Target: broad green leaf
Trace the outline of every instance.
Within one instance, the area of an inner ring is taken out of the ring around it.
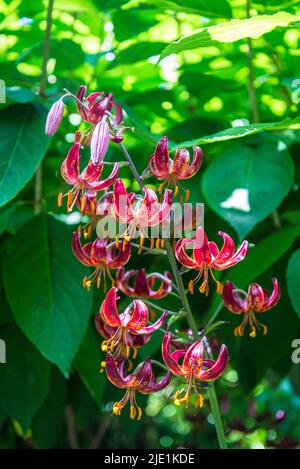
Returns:
[[[32,177],[38,165],[44,156],[51,140],[46,136],[44,131],[46,115],[44,111],[33,106],[21,105],[16,105],[5,109],[0,112],[0,151],[1,155],[0,168],[0,206],[2,206],[18,194],[18,193]]]
[[[42,449],[53,447],[61,439],[62,433],[64,427],[65,409],[67,394],[67,389],[66,382],[63,377],[56,368],[53,368],[50,379],[48,396],[46,400],[34,417],[32,424],[32,439],[37,446]]]
[[[182,37],[168,45],[162,52],[160,58],[162,59],[171,54],[177,54],[182,51],[194,49],[198,47],[207,47],[213,45],[217,46],[226,43],[232,43],[245,38],[254,38],[256,39],[278,27],[285,28],[294,23],[300,20],[300,16],[291,14],[284,12],[279,12],[273,15],[258,15],[249,19],[235,19],[228,22],[221,23],[205,28],[201,28],[187,35]]]
[[[0,404],[7,416],[21,425],[23,431],[26,432],[30,426],[32,419],[47,397],[51,364],[43,358],[35,347],[23,335],[15,325],[8,325],[1,328],[0,333],[0,337],[6,342],[6,364],[0,364],[0,379],[1,385],[0,400]]]
[[[74,368],[75,368],[90,394],[95,400],[98,407],[102,410],[102,401],[101,399],[106,381],[106,376],[100,373],[100,366],[101,362],[104,358],[99,346],[102,339],[97,334],[94,326],[90,325],[87,330],[85,337],[82,343],[74,362]]]
[[[196,2],[193,0],[150,0],[157,8],[169,9],[181,13],[188,13],[201,15],[210,17],[229,18],[231,17],[231,9],[227,0],[199,0]]]
[[[65,376],[67,376],[72,362],[84,337],[91,309],[92,296],[82,288],[82,279],[85,274],[85,269],[72,254],[71,247],[71,228],[49,215],[40,215],[22,226],[13,239],[4,261],[3,268],[4,285],[8,299],[17,323],[25,334],[48,360],[57,365]]]
[[[279,122],[251,124],[247,125],[233,127],[217,133],[187,141],[181,142],[181,144],[173,145],[173,150],[178,146],[187,148],[191,147],[195,145],[202,145],[221,142],[245,137],[263,132],[269,131],[292,130],[300,130],[300,118],[298,117],[293,119],[291,118],[287,118],[284,120]]]
[[[121,42],[129,39],[136,36],[142,32],[146,31],[150,28],[158,23],[158,21],[155,17],[155,10],[150,9],[147,7],[145,8],[134,8],[125,10],[121,9],[117,10],[113,15],[114,31],[117,41]]]
[[[208,204],[216,213],[230,223],[238,234],[240,239],[244,238],[257,224],[271,214],[280,204],[291,188],[294,176],[294,169],[293,162],[284,143],[280,141],[267,141],[254,148],[240,145],[234,145],[214,158],[203,176],[202,183],[203,193]]]
[[[300,269],[300,249],[299,249],[293,253],[288,264],[287,275],[287,282],[288,292],[294,309],[300,318],[300,275],[299,277]]]
[[[119,63],[126,64],[131,64],[140,61],[145,60],[152,56],[158,56],[163,46],[163,42],[148,42],[139,42],[135,44],[131,45],[125,49],[123,49],[119,52],[116,53],[116,59],[111,66],[119,65]]]

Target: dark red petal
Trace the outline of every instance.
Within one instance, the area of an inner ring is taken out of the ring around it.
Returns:
[[[120,388],[122,388],[126,387],[128,383],[124,379],[121,375],[120,373],[116,362],[110,353],[107,354],[106,363],[106,368],[105,366],[107,376],[111,383],[116,386]]]
[[[77,101],[76,102],[76,106],[78,111],[83,119],[83,120],[87,121],[88,119],[87,111],[84,106]],[[85,95],[87,87],[85,85],[81,85],[77,93],[77,97],[79,101],[83,102],[84,100]]]
[[[160,175],[159,177],[162,178],[166,178],[166,180],[169,176],[170,163],[169,163],[168,140],[169,139],[165,136],[161,138],[157,144],[153,157],[152,163],[156,173]],[[151,171],[151,167],[150,165],[150,169]]]
[[[101,317],[108,325],[112,327],[116,327],[121,325],[121,323],[117,308],[117,289],[113,286],[108,292],[106,296],[106,297],[102,303],[99,313]]]
[[[179,179],[187,179],[195,175],[198,171],[202,163],[203,159],[203,154],[201,148],[197,146],[194,146],[193,149],[194,155],[193,153],[193,158],[192,162],[189,166],[188,168],[184,169],[183,168],[181,172],[178,172],[178,175]],[[174,159],[174,163],[175,165],[175,161]]]
[[[114,206],[117,218],[121,221],[125,223],[129,223],[134,217],[132,209],[131,202],[122,179],[117,179],[114,186]]]
[[[264,292],[261,286],[254,282],[249,285],[248,294],[248,309],[253,309],[258,312],[261,311],[264,307]]]
[[[89,249],[84,249],[81,244],[80,240],[80,236],[78,232],[74,232],[72,236],[72,249],[74,254],[81,263],[88,266],[93,266],[93,264],[90,256],[86,254],[88,250],[89,252]],[[93,243],[88,243],[91,248],[92,244]]]
[[[147,278],[145,273],[145,269],[141,269],[137,271],[137,272],[135,280],[135,294],[138,296],[142,296],[149,297],[150,293],[150,290],[148,285]]]
[[[61,168],[61,173],[63,177],[69,185],[74,185],[77,183],[79,176],[79,156],[80,158],[79,151],[79,143],[75,143],[70,149],[66,158],[63,162]]]
[[[281,290],[279,286],[277,278],[274,277],[272,280],[273,286],[273,290],[271,294],[268,298],[265,298],[265,301],[264,310],[267,310],[272,308],[275,307],[280,299],[281,295]]]
[[[176,375],[184,375],[184,373],[180,365],[178,364],[177,359],[173,358],[173,354],[171,354],[171,333],[167,332],[164,336],[162,344],[162,356],[165,363],[172,373]]]
[[[134,300],[132,304],[130,306],[130,318],[128,322],[123,324],[125,326],[131,331],[134,332],[138,332],[146,326],[148,322],[148,308],[145,303],[140,300]]]
[[[116,162],[111,173],[107,178],[101,181],[89,182],[85,185],[90,189],[96,191],[103,190],[111,186],[115,181],[118,175],[119,169],[119,164],[117,163]]]
[[[213,366],[205,370],[202,370],[198,376],[195,377],[203,381],[211,381],[217,379],[224,371],[227,365],[228,361],[228,351],[226,346],[222,345],[221,347],[219,356],[217,360]]]
[[[212,257],[211,258],[211,253],[209,248],[207,236],[202,227],[201,226],[197,228],[196,233],[194,244],[193,255],[195,260],[198,265],[199,266],[200,266],[204,263],[208,265],[210,264]]]
[[[193,244],[195,242],[191,239],[187,238],[186,239],[182,239],[177,242],[176,244],[175,251],[175,255],[178,261],[184,266],[191,269],[195,269],[202,268],[202,266],[198,266],[198,265],[191,257],[186,254],[185,248],[189,245]]]
[[[166,310],[159,319],[153,324],[142,328],[137,331],[138,334],[151,334],[159,329],[163,324],[165,320],[168,315],[168,313]]]
[[[224,285],[222,296],[223,301],[226,308],[232,312],[237,314],[241,314],[243,312],[247,312],[248,306],[247,299],[246,297],[242,298],[236,293],[232,291],[237,288],[229,281],[226,281]]]
[[[188,374],[192,373],[197,374],[200,372],[202,366],[203,360],[204,344],[202,338],[191,345],[188,349],[184,357],[183,363],[182,367],[185,373]]]

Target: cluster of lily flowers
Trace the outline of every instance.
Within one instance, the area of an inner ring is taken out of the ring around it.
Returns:
[[[188,149],[177,149],[172,160],[170,156],[167,137],[161,138],[149,160],[147,170],[160,183],[157,192],[142,185],[144,194],[128,193],[123,180],[119,178],[120,164],[115,163],[109,176],[103,178],[105,159],[110,141],[121,146],[126,128],[123,124],[123,111],[111,93],[95,92],[86,97],[86,86],[81,86],[76,96],[67,91],[50,109],[46,123],[46,134],[51,136],[57,131],[64,114],[64,98],[73,98],[86,129],[76,131],[74,142],[61,166],[61,175],[70,188],[66,193],[58,194],[58,205],[62,206],[65,198],[68,214],[76,207],[82,214],[90,217],[89,223],[72,234],[72,248],[75,256],[83,264],[94,269],[92,274],[83,279],[83,286],[89,290],[94,283],[99,288],[103,280],[106,295],[95,320],[97,330],[104,340],[101,347],[107,358],[102,363],[101,371],[106,370],[107,377],[113,385],[125,390],[124,397],[113,405],[113,413],[119,416],[126,404],[130,402],[130,417],[140,419],[143,413],[136,400],[136,392],[148,394],[157,392],[167,387],[173,375],[184,378],[185,385],[176,391],[173,397],[176,405],[184,403],[188,406],[193,392],[195,407],[203,407],[201,384],[213,381],[222,375],[228,362],[228,349],[222,344],[217,358],[213,359],[206,336],[202,334],[199,338],[179,339],[165,324],[170,313],[167,309],[153,324],[149,320],[148,301],[167,297],[174,288],[172,276],[169,272],[159,273],[148,273],[143,269],[126,270],[126,265],[132,256],[134,233],[138,230],[140,241],[138,248],[139,255],[143,250],[148,228],[159,226],[169,217],[173,200],[179,193],[179,202],[189,199],[189,190],[185,190],[180,182],[194,176],[201,167],[203,156],[199,146],[194,146],[192,162]],[[250,283],[247,293],[227,281],[224,286],[215,276],[214,272],[227,269],[242,261],[247,254],[248,243],[245,239],[237,249],[230,235],[219,231],[223,243],[220,249],[214,241],[209,241],[203,228],[198,226],[194,238],[173,239],[173,246],[176,258],[186,271],[196,271],[196,276],[188,284],[189,293],[194,295],[195,285],[199,283],[199,292],[209,295],[209,276],[216,284],[216,292],[222,296],[224,306],[234,314],[244,315],[242,322],[234,331],[235,335],[243,336],[247,324],[252,338],[258,329],[267,334],[267,327],[257,320],[256,315],[275,307],[280,297],[280,289],[276,278],[273,279],[273,290],[271,294],[256,283]],[[158,330],[163,330],[162,353],[166,373],[158,382],[153,371],[150,357],[132,370],[139,349],[145,345]],[[112,239],[108,237],[98,237],[90,241],[98,220],[108,214],[127,226],[125,233]],[[117,304],[120,292],[134,300],[120,313]],[[81,150],[89,147],[90,155],[88,164],[80,170]],[[165,240],[149,238],[149,252],[154,248],[164,248]],[[107,281],[112,285],[108,290]]]

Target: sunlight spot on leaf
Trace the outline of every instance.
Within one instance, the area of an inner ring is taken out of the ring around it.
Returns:
[[[224,201],[220,204],[222,208],[226,208],[230,209],[233,208],[237,210],[240,210],[244,212],[250,212],[251,210],[249,202],[249,193],[248,189],[243,188],[239,188],[234,190],[230,196]]]

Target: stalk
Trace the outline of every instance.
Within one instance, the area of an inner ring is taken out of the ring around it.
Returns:
[[[196,341],[199,335],[197,326],[191,310],[184,286],[183,281],[178,269],[176,259],[170,242],[167,238],[165,241],[165,246],[168,256],[171,268],[176,281],[181,302],[185,311],[187,320],[193,334],[193,337]],[[208,396],[215,427],[220,448],[223,449],[227,449],[227,445],[218,402],[214,384],[212,382],[208,389]],[[145,188],[143,181],[138,172],[132,159],[123,143],[119,143],[120,148],[136,181],[137,181],[141,190]]]

